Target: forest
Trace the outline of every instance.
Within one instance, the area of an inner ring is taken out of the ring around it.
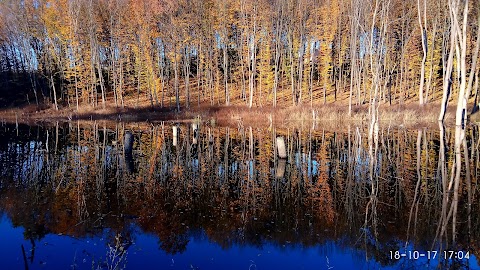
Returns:
[[[200,105],[262,107],[320,106],[333,103],[342,105],[350,116],[355,106],[368,107],[370,118],[375,119],[381,105],[424,104],[438,104],[438,120],[443,120],[448,102],[456,107],[456,125],[465,124],[467,110],[477,107],[479,69],[478,65],[480,5],[477,0],[275,0],[21,0],[0,0],[0,106],[15,107],[21,104],[48,104],[54,110],[69,108],[76,110],[86,106],[92,108],[119,108],[145,106],[174,108],[178,111]]]

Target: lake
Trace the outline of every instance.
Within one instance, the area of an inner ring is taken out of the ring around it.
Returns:
[[[479,184],[480,175],[479,130],[476,126],[467,127],[461,148],[454,148],[455,128],[443,127],[412,129],[379,125],[370,137],[367,127],[352,125],[330,130],[317,126],[305,128],[280,128],[220,127],[207,123],[126,123],[73,122],[69,123],[36,126],[0,124],[0,256],[3,269],[340,269],[479,269],[480,233]],[[461,164],[455,162],[456,154],[461,155]]]

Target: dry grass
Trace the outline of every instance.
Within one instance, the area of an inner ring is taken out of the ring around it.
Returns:
[[[295,123],[302,123],[314,121],[318,122],[324,125],[336,126],[362,123],[366,123],[370,119],[370,115],[368,106],[356,106],[352,108],[352,115],[348,115],[348,106],[332,105],[323,105],[325,106],[308,107],[292,107],[279,110],[275,116],[276,122],[285,125],[295,125]],[[403,106],[392,106],[380,105],[378,112],[378,120],[382,123],[395,126],[403,126],[407,127],[436,125],[438,121],[439,108],[439,104],[429,104],[424,106],[413,105]],[[454,108],[449,108],[446,115],[445,120],[447,124],[453,122]]]
[[[7,122],[22,122],[26,123],[39,122],[49,122],[77,120],[81,121],[102,120],[116,122],[130,122],[191,121],[198,119],[223,126],[230,126],[234,127],[241,126],[263,127],[276,126],[291,126],[298,127],[319,124],[323,126],[339,127],[354,124],[365,124],[369,119],[369,109],[367,105],[353,107],[351,117],[348,113],[348,106],[344,105],[328,104],[329,105],[303,106],[295,106],[283,108],[274,108],[270,106],[249,108],[245,106],[213,106],[207,105],[193,106],[189,109],[183,108],[179,113],[173,108],[162,108],[149,106],[124,108],[118,108],[111,106],[97,109],[87,106],[80,107],[78,111],[72,108],[65,108],[57,111],[52,108],[38,107],[30,105],[22,108],[0,111],[0,119]],[[380,122],[389,125],[411,127],[436,125],[439,111],[439,104],[429,104],[421,107],[416,105],[389,106],[385,104],[380,104],[378,118]],[[450,107],[447,112],[446,119],[447,124],[453,122],[454,108]]]
[[[348,106],[336,105],[325,105],[323,106],[301,106],[282,108],[274,108],[270,107],[256,108],[249,109],[243,106],[229,107],[218,107],[216,113],[210,116],[216,119],[223,125],[235,126],[240,124],[245,125],[263,127],[271,125],[284,126],[306,126],[316,123],[326,126],[336,127],[354,124],[363,124],[368,122],[370,118],[368,106],[359,106],[352,108],[352,115],[348,115]],[[378,118],[381,123],[396,126],[412,127],[437,125],[437,120],[439,112],[439,104],[430,104],[423,106],[414,105],[402,106],[380,106]],[[453,122],[454,108],[449,108],[445,118],[447,125]]]

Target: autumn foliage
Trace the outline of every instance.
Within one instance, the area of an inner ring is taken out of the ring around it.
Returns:
[[[14,97],[25,102],[45,102],[57,108],[86,106],[97,107],[135,107],[139,105],[189,107],[194,104],[266,106],[333,103],[340,102],[356,105],[375,103],[402,104],[409,101],[425,103],[441,99],[446,57],[452,21],[448,12],[448,1],[413,0],[371,1],[345,0],[177,0],[28,0],[22,1],[6,0],[0,2],[0,83],[3,89],[0,93],[0,105],[15,105],[8,100]],[[476,37],[478,7],[473,0],[469,2],[465,69],[472,67]],[[459,87],[454,83],[452,90],[453,98]],[[454,70],[452,79],[462,75]],[[460,60],[454,57],[456,67]],[[471,90],[471,98],[477,93]],[[15,89],[22,89],[22,95]]]

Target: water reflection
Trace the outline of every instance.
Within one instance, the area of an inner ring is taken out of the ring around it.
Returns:
[[[133,144],[134,140],[133,135],[130,131],[126,131],[124,137],[124,154],[126,165],[127,170],[129,173],[133,173],[134,169],[133,152]]]
[[[80,123],[42,127],[19,126],[19,137],[15,126],[2,126],[0,135],[0,208],[16,225],[25,228],[24,238],[32,242],[32,250],[21,249],[26,263],[35,261],[35,243],[49,234],[59,234],[79,238],[103,235],[105,228],[112,231],[107,240],[116,259],[121,258],[135,240],[132,223],[143,232],[157,236],[159,248],[170,255],[186,252],[191,236],[203,234],[211,241],[227,249],[235,246],[296,245],[307,247],[330,243],[364,252],[367,260],[373,259],[383,266],[399,265],[406,261],[392,259],[390,251],[423,250],[460,250],[478,256],[480,239],[478,194],[479,164],[479,135],[477,126],[467,130],[458,137],[455,130],[440,125],[438,130],[423,129],[408,131],[404,129],[375,126],[370,134],[361,127],[350,127],[344,131],[308,130],[213,127],[198,122],[193,124],[130,125],[120,124]],[[466,260],[440,260],[440,255],[436,261],[440,266],[471,267]]]

